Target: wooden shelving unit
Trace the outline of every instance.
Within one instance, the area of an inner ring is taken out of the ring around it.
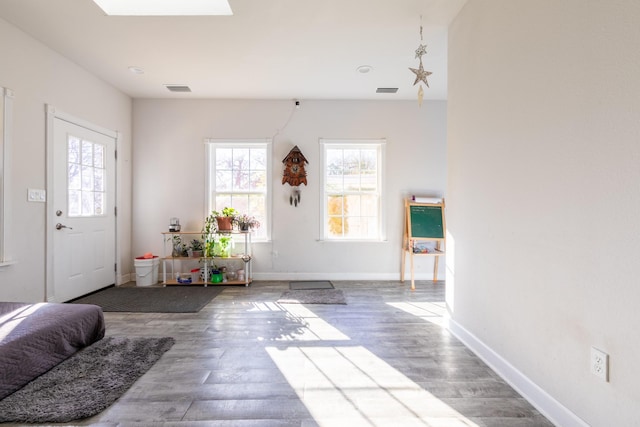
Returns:
[[[242,253],[233,254],[228,257],[206,257],[202,256],[194,257],[176,257],[169,255],[173,250],[173,236],[186,236],[191,240],[202,235],[201,232],[181,232],[162,232],[163,240],[163,255],[161,259],[163,269],[162,274],[162,282],[164,286],[188,286],[199,285],[203,286],[230,285],[240,285],[249,286],[252,281],[252,251],[251,232],[238,231],[224,232],[219,232],[220,235],[228,235],[240,237],[243,241],[243,249]],[[228,280],[220,282],[213,282],[210,280],[199,280],[194,282],[184,283],[179,282],[175,277],[176,273],[187,275],[191,268],[188,269],[184,266],[192,266],[197,265],[201,268],[204,268],[204,277],[209,278],[213,270],[216,263],[232,264],[243,266],[237,270],[243,270],[244,274],[244,280]],[[170,265],[171,272],[169,277],[167,269]]]

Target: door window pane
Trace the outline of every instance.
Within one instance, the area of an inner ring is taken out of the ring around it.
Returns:
[[[105,160],[105,149],[104,145],[81,139],[70,135],[67,141],[67,196],[69,217],[103,216],[106,211],[106,192],[105,183],[106,179]]]

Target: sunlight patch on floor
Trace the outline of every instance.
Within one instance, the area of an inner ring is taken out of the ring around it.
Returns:
[[[342,341],[351,339],[336,328],[318,316],[302,304],[281,304],[265,302],[254,302],[251,311],[280,311],[285,313],[286,317],[290,319],[293,325],[299,325],[292,330],[288,330],[280,336],[274,339],[276,341],[310,341],[327,340]]]
[[[247,312],[263,312],[280,311],[284,311],[280,305],[274,302],[250,302],[251,308]]]
[[[448,315],[445,301],[441,302],[389,302],[388,305],[420,318],[424,320],[439,326],[445,326],[445,321]]]
[[[384,425],[420,426],[477,427],[477,425],[443,402],[362,346],[346,347],[333,347],[291,347],[284,349],[273,347],[266,347],[267,352],[319,425],[335,425],[337,420],[353,425],[379,426]]]

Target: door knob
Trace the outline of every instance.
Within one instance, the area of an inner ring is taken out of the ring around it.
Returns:
[[[55,227],[58,231],[59,230],[63,228],[68,228],[72,230],[74,228],[70,227],[69,227],[60,223],[57,223]]]

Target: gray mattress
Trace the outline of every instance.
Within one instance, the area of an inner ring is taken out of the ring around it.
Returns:
[[[34,304],[22,303],[0,302],[0,399],[21,388],[33,379],[46,372],[82,348],[104,338],[105,326],[102,309],[96,305],[41,303]]]

